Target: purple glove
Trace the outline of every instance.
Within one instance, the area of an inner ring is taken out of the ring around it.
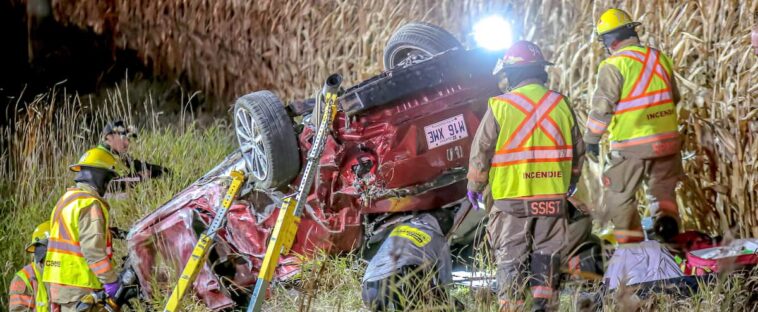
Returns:
[[[470,191],[467,191],[467,197],[468,199],[471,203],[474,209],[479,209],[479,202],[483,202],[483,195],[484,194],[468,190]]]
[[[119,282],[117,280],[116,282],[110,283],[104,285],[104,289],[107,296],[111,298],[115,298],[117,292],[120,286]]]
[[[567,197],[572,197],[576,192],[577,191],[576,184],[570,184],[569,188],[567,192]]]

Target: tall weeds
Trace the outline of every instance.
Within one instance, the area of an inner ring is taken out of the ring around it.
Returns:
[[[81,97],[56,88],[37,96],[24,108],[17,111],[14,128],[0,128],[0,167],[4,171],[0,183],[0,239],[0,306],[7,306],[7,288],[15,272],[30,261],[30,256],[23,251],[35,226],[49,218],[54,204],[67,187],[73,186],[73,175],[67,167],[77,161],[82,153],[96,144],[102,127],[108,121],[121,118],[140,127],[140,136],[131,145],[130,154],[139,159],[164,165],[172,169],[173,175],[139,184],[123,199],[109,199],[113,224],[127,230],[136,221],[160,205],[216,164],[236,146],[226,119],[221,119],[202,129],[196,126],[190,113],[168,114],[154,110],[157,106],[149,92],[136,94],[129,84],[122,84],[93,96]],[[125,254],[125,244],[116,241],[117,256]]]

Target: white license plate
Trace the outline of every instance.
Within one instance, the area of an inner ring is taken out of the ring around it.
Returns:
[[[424,127],[428,148],[431,149],[457,141],[468,137],[467,129],[463,115],[458,115],[453,117],[446,119]]]

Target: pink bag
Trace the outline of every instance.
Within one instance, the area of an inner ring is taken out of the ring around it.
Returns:
[[[686,256],[687,260],[684,270],[685,275],[702,275],[715,272],[720,272],[725,269],[732,268],[730,269],[753,266],[758,264],[758,239],[742,239],[734,241],[728,245],[689,251]]]

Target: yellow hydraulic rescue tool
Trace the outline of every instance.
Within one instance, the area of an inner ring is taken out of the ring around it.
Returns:
[[[216,209],[214,218],[207,230],[202,234],[194,248],[190,257],[180,276],[176,286],[173,290],[166,306],[163,312],[172,312],[181,310],[180,301],[191,287],[198,273],[205,263],[209,250],[215,237],[217,231],[223,224],[227,212],[233,201],[237,196],[245,180],[245,174],[241,171],[235,170],[231,172],[232,181],[220,207]]]
[[[307,156],[307,163],[302,176],[301,182],[295,195],[294,203],[289,197],[285,199],[279,211],[278,218],[268,243],[267,249],[247,311],[261,311],[267,288],[275,272],[280,255],[289,253],[297,232],[303,208],[314,179],[316,170],[324,147],[329,129],[337,112],[337,95],[342,78],[339,74],[333,74],[327,78],[321,93],[322,101],[324,109],[313,144]]]

